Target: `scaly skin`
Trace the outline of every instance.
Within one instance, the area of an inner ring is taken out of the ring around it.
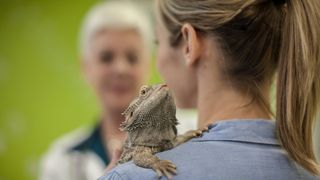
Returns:
[[[165,151],[173,148],[195,137],[201,136],[203,132],[207,130],[207,128],[189,131],[182,135],[177,136],[177,131],[176,126],[178,122],[175,116],[176,110],[172,96],[166,85],[156,85],[152,86],[143,86],[140,91],[140,95],[130,104],[123,114],[127,118],[121,125],[121,130],[128,132],[128,137],[125,141],[120,159],[117,164],[121,164],[132,160],[138,166],[153,169],[158,175],[160,177],[164,175],[169,179],[172,179],[172,175],[176,174],[176,166],[171,161],[159,159],[155,154],[159,152]]]

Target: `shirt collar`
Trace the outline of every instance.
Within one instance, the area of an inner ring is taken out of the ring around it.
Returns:
[[[102,135],[102,128],[101,123],[98,123],[93,129],[89,136],[82,141],[77,144],[70,149],[70,151],[78,151],[82,152],[89,151],[95,153],[106,165],[108,164],[110,160],[107,154],[107,151],[103,142]]]
[[[248,120],[242,119],[236,119],[234,120],[226,120],[217,122],[213,124],[209,125],[209,130],[200,137],[192,139],[191,141],[229,141],[246,142],[264,144],[276,145],[280,145],[280,144],[276,136],[275,129],[275,124],[274,120],[260,119],[246,119]]]

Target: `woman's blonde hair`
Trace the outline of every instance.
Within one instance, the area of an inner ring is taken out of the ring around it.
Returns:
[[[263,84],[272,82],[273,76],[277,71],[277,86],[276,129],[279,140],[291,158],[313,174],[320,174],[320,169],[315,157],[312,140],[312,134],[320,99],[320,20],[320,0],[208,0],[158,0],[157,5],[160,16],[171,35],[170,40],[171,46],[178,46],[181,41],[181,28],[184,23],[190,23],[200,35],[217,37],[226,57],[225,68],[227,74],[239,88],[249,91],[253,99],[269,112],[271,113],[267,98],[263,96],[260,89]]]

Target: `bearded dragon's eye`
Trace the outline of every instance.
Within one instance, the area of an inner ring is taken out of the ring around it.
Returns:
[[[148,87],[147,86],[143,86],[140,91],[140,95],[142,95],[142,96],[146,94],[147,92]]]

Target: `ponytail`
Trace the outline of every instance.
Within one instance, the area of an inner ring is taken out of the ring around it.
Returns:
[[[282,32],[282,40],[278,68],[277,97],[276,117],[277,133],[281,143],[288,153],[290,157],[311,173],[320,175],[320,168],[316,161],[313,144],[313,129],[315,122],[320,99],[320,10],[320,0],[287,0],[285,17]]]

